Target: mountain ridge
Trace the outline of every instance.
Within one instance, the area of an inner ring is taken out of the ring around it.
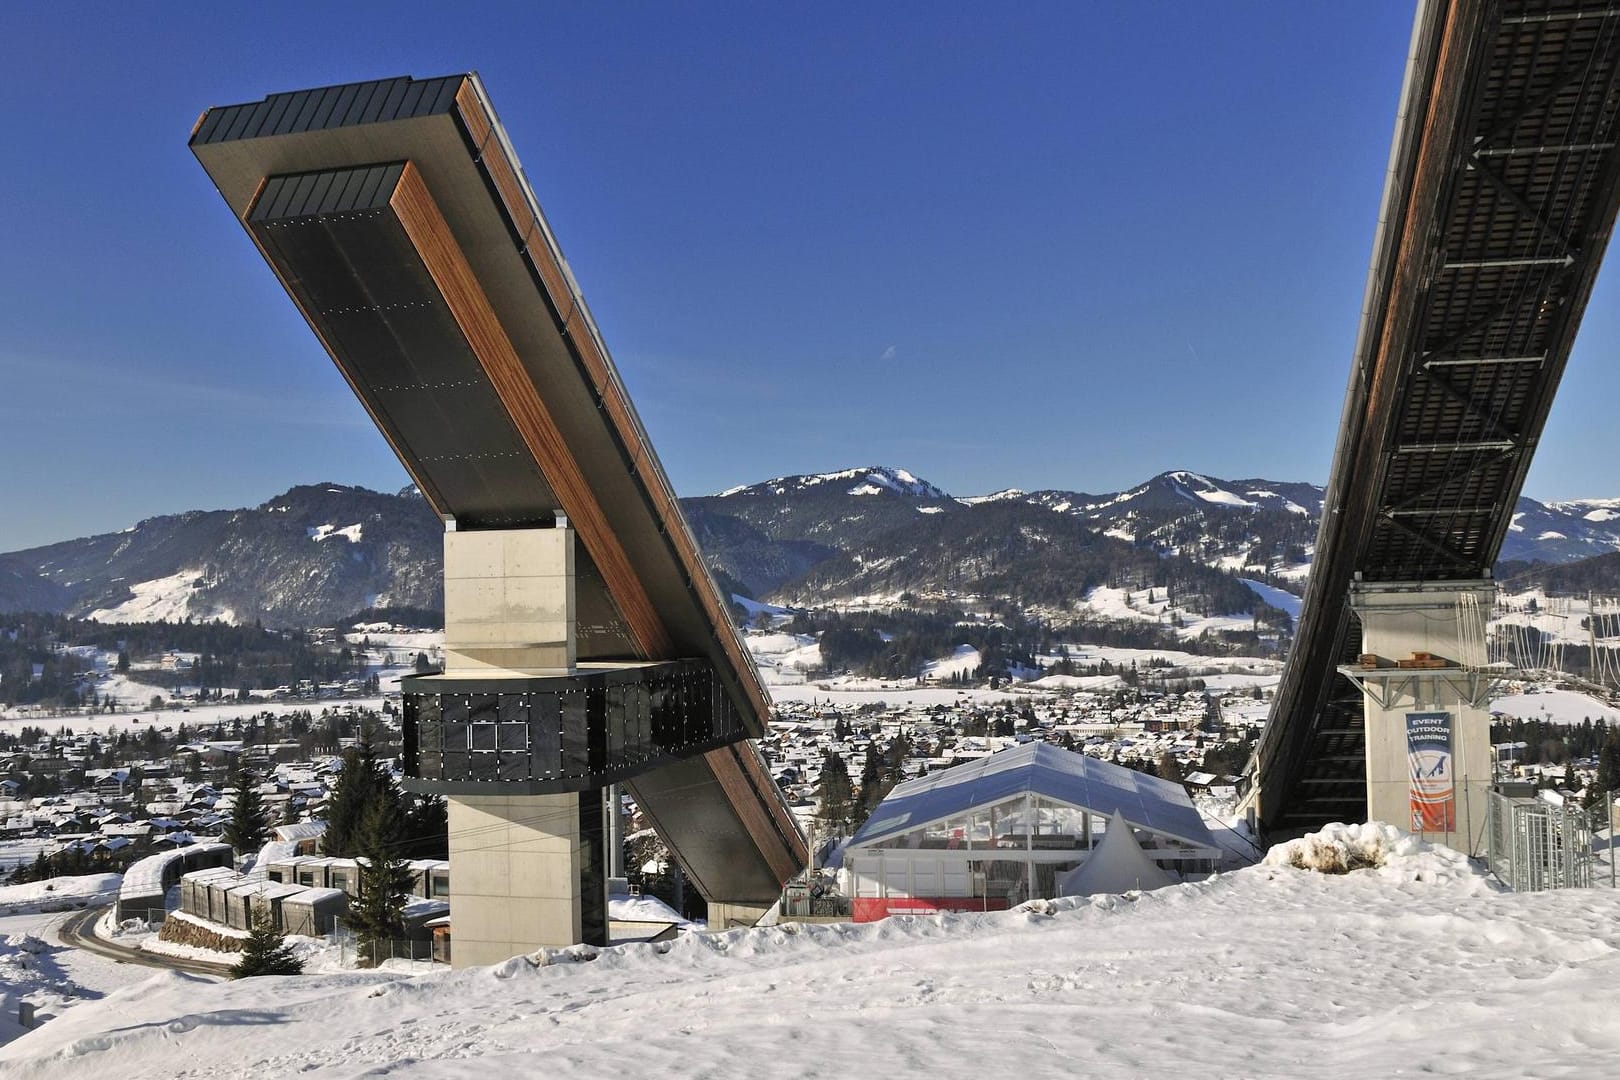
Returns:
[[[1229,582],[1243,578],[1299,594],[1303,587],[1325,492],[1317,484],[1249,478],[1230,481],[1186,469],[1170,470],[1118,492],[1007,489],[980,496],[957,496],[903,468],[875,465],[772,479],[680,501],[710,567],[740,593],[791,603],[828,603],[905,595],[947,602],[1003,600],[1057,619],[1086,606],[1094,589],[1123,590],[1124,606],[1172,619],[1188,613],[1251,615],[1263,611]],[[113,621],[221,618],[279,626],[325,625],[365,607],[387,604],[440,608],[442,524],[413,487],[389,495],[350,485],[322,483],[296,486],[256,506],[155,516],[124,530],[0,554],[0,611],[38,610]],[[1521,498],[1501,558],[1560,564],[1620,550],[1620,499],[1594,498],[1543,503]],[[1166,614],[1164,590],[1191,604]]]

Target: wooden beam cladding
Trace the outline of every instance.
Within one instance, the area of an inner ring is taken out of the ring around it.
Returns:
[[[739,683],[763,725],[768,723],[770,707],[750,657],[731,628],[729,608],[719,593],[648,442],[638,418],[587,313],[578,302],[554,240],[532,205],[525,185],[498,134],[494,120],[470,79],[458,89],[455,106],[497,195],[497,201],[519,237],[525,257],[540,280],[557,315],[560,330],[573,351],[632,460],[635,477],[659,518],[669,525],[667,536],[729,661],[739,674]]]
[[[407,163],[389,202],[481,366],[604,579],[642,653],[650,659],[674,658],[674,644],[580,467],[527,374],[511,342],[414,164]]]
[[[786,881],[806,865],[808,850],[796,823],[792,821],[759,754],[748,744],[746,750],[734,743],[709,752],[703,757],[774,872],[781,880]]]

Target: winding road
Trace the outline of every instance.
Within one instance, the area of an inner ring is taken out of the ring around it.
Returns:
[[[86,950],[122,963],[130,963],[156,968],[164,968],[206,975],[228,975],[230,965],[148,952],[117,946],[95,935],[94,928],[107,907],[97,907],[75,913],[62,922],[56,932],[64,945]]]

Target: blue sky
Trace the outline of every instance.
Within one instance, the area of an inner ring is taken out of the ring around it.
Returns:
[[[279,5],[7,5],[0,14],[0,60],[10,98],[0,116],[0,425],[8,452],[0,478],[0,551],[123,527],[155,513],[256,504],[295,483],[331,480],[394,490],[406,477],[184,145],[202,109],[293,89],[385,76],[481,71],[678,492],[697,495],[775,475],[880,463],[902,466],[960,495],[1008,486],[1109,491],[1177,467],[1228,477],[1325,480],[1347,373],[1411,19],[1407,3],[707,5]],[[1541,498],[1620,494],[1620,480],[1601,451],[1620,388],[1614,273],[1601,279],[1525,493]]]

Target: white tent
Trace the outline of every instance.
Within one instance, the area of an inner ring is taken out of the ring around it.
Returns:
[[[1102,893],[1121,893],[1135,889],[1150,890],[1174,883],[1169,875],[1148,857],[1137,842],[1130,826],[1117,809],[1110,820],[1101,843],[1081,865],[1057,878],[1058,896],[1075,896]]]

